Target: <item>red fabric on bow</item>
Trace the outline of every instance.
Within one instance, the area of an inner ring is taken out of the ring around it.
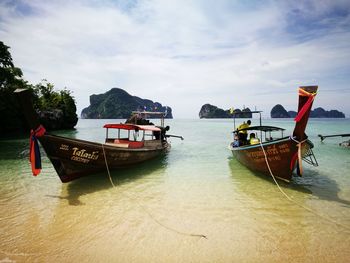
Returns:
[[[302,89],[299,89],[299,96],[307,96],[308,98],[307,102],[305,103],[295,118],[295,121],[298,122],[302,119],[305,114],[310,108],[315,98],[316,94],[309,93]]]
[[[41,165],[41,159],[39,146],[38,142],[37,137],[40,137],[44,135],[46,131],[44,127],[41,124],[35,131],[31,129],[30,140],[30,153],[29,157],[31,165],[33,176],[37,176],[41,171],[42,166]]]

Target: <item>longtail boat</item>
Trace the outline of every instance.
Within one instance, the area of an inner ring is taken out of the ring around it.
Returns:
[[[306,128],[311,108],[315,97],[317,93],[318,86],[304,86],[299,88],[299,97],[298,112],[295,120],[296,122],[294,130],[291,136],[284,136],[285,129],[279,127],[269,126],[263,126],[261,123],[261,111],[252,111],[252,113],[259,113],[260,117],[260,125],[239,129],[235,128],[234,132],[235,140],[231,143],[229,147],[234,157],[241,163],[250,169],[269,176],[273,176],[282,180],[289,182],[292,178],[295,168],[298,176],[302,176],[302,160],[312,165],[319,166],[312,150],[314,146],[305,133]],[[251,133],[256,137],[251,140],[252,144],[247,141],[238,140],[242,133],[245,134]],[[279,131],[281,135],[276,138],[274,134]]]
[[[32,130],[31,133],[30,159],[31,159],[33,175],[39,174],[41,169],[39,146],[37,142],[39,141],[56,171],[59,177],[62,182],[68,182],[80,177],[103,171],[132,166],[154,158],[165,152],[171,146],[166,139],[171,136],[176,137],[180,136],[168,135],[165,133],[169,130],[169,126],[164,127],[164,113],[160,112],[132,112],[138,114],[160,115],[161,119],[161,126],[149,125],[141,125],[129,123],[111,124],[103,125],[106,130],[106,138],[104,143],[100,143],[54,135],[47,132],[44,127],[40,124],[37,116],[33,108],[30,91],[26,89],[17,89],[16,92],[23,109],[23,112]],[[115,130],[113,137],[109,135],[109,129]]]
[[[334,137],[350,137],[350,134],[343,134],[327,135],[323,135],[319,134],[318,136],[321,138],[321,142],[323,142],[325,138]],[[348,141],[344,141],[340,143],[339,142],[339,146],[341,146],[345,147],[350,148],[350,140],[346,140]]]

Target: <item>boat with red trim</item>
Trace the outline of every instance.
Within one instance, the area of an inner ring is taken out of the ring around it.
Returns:
[[[299,96],[298,113],[295,119],[296,123],[292,136],[284,136],[285,129],[279,127],[269,126],[263,126],[261,123],[261,111],[252,111],[253,114],[257,112],[260,116],[260,125],[238,129],[234,128],[234,140],[229,147],[234,157],[241,163],[250,169],[266,175],[271,176],[287,181],[291,181],[295,168],[298,176],[302,176],[302,160],[312,165],[319,166],[312,150],[314,146],[305,133],[306,128],[312,104],[317,93],[318,86],[303,86],[299,88]],[[253,139],[250,144],[241,134],[252,134]],[[281,134],[276,136],[276,132]]]
[[[142,115],[157,115],[161,120],[161,126],[149,125],[140,125],[131,123],[109,124],[104,125],[106,132],[106,138],[104,143],[100,143],[54,135],[47,132],[44,127],[40,124],[32,105],[30,91],[26,89],[18,89],[16,92],[24,111],[25,116],[32,130],[31,135],[30,159],[32,164],[32,169],[33,175],[39,174],[41,169],[40,156],[38,141],[40,142],[57,173],[62,182],[69,182],[77,178],[109,169],[111,170],[120,168],[133,166],[140,163],[145,162],[158,156],[165,152],[171,147],[166,138],[170,137],[183,137],[165,134],[169,130],[169,126],[164,127],[164,112],[133,112],[134,116],[140,116],[133,119],[138,120],[142,119]],[[110,130],[114,130],[112,136]]]

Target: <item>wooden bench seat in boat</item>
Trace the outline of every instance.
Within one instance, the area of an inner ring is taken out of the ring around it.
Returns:
[[[133,149],[140,148],[144,147],[144,142],[138,141],[133,141],[125,140],[115,139],[114,142],[114,146],[125,148],[129,148]]]

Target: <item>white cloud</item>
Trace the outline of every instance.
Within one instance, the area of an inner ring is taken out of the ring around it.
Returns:
[[[35,84],[45,77],[58,88],[68,87],[76,98],[79,111],[89,104],[89,95],[104,92],[115,86],[125,89],[131,94],[161,102],[172,107],[175,117],[196,117],[201,106],[208,102],[223,108],[248,106],[263,109],[268,113],[274,104],[296,105],[296,89],[298,85],[317,84],[329,91],[323,96],[322,91],[315,104],[327,108],[337,108],[350,113],[350,109],[343,96],[339,97],[334,89],[344,89],[349,96],[348,86],[350,73],[350,39],[348,6],[345,1],[336,5],[327,1],[310,2],[306,4],[281,4],[272,1],[261,5],[236,1],[219,1],[215,4],[211,1],[116,1],[75,1],[71,4],[64,1],[35,1],[25,4],[18,2],[17,8],[12,4],[0,4],[0,38],[10,47],[15,64],[23,70],[26,79]],[[295,13],[300,17],[316,20],[319,16],[324,26],[313,27],[290,20]],[[343,13],[336,12],[341,6]],[[329,10],[335,11],[327,16]],[[311,6],[316,12],[309,11]]]

